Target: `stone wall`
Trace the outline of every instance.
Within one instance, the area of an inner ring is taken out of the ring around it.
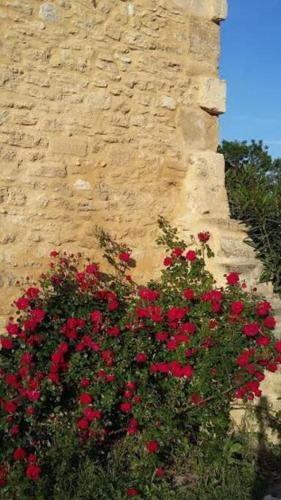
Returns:
[[[215,153],[218,141],[218,114],[225,110],[225,85],[218,77],[219,48],[219,21],[226,16],[226,0],[59,0],[48,3],[36,0],[0,0],[1,53],[0,86],[1,109],[0,114],[0,246],[0,316],[5,317],[15,293],[14,285],[19,276],[36,275],[53,247],[83,251],[91,256],[96,254],[95,225],[100,225],[132,244],[141,269],[149,272],[156,267],[156,252],[151,250],[157,230],[157,215],[164,214],[187,230],[191,230],[198,219],[228,218],[228,209],[224,183],[224,165],[222,157]],[[208,228],[207,219],[197,226]]]

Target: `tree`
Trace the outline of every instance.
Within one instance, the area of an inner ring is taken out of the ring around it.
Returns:
[[[226,185],[232,217],[247,224],[249,238],[248,243],[255,248],[257,256],[264,264],[264,271],[261,277],[261,281],[272,281],[276,292],[281,293],[281,158],[273,160],[268,151],[268,147],[264,145],[262,141],[256,142],[223,141],[218,151],[224,155],[226,163]]]

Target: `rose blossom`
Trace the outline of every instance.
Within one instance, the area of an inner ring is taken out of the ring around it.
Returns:
[[[157,441],[156,440],[152,440],[146,443],[146,448],[149,453],[157,453],[159,450],[159,445]]]

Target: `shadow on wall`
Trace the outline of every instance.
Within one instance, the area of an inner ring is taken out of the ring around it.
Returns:
[[[258,424],[258,429],[257,433],[258,439],[258,443],[256,467],[256,475],[251,496],[251,500],[258,500],[262,499],[269,500],[281,499],[281,414],[271,415],[267,397],[263,396],[255,410],[256,420]]]

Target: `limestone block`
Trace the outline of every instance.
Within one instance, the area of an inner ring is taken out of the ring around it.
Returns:
[[[87,150],[87,141],[71,137],[56,137],[49,140],[49,147],[50,153],[54,154],[63,155],[70,155],[80,157],[86,156]]]
[[[220,21],[226,19],[227,15],[227,0],[172,0],[176,7],[177,6],[183,9],[188,11],[190,14],[209,18],[215,21]]]
[[[206,19],[199,17],[194,17],[190,26],[190,55],[198,61],[203,62],[207,62],[212,65],[213,69],[217,67],[219,60],[220,48],[220,44],[219,33],[220,35],[219,27],[217,24],[210,21],[206,22]]]
[[[191,107],[186,107],[182,106],[177,116],[177,125],[182,134],[183,139],[186,147],[197,150],[214,150],[217,148],[218,126],[216,118],[193,106]]]
[[[213,1],[211,0],[173,0],[174,4],[179,7],[186,9],[189,13],[194,15],[205,16],[207,17],[210,11],[209,2]]]
[[[198,101],[200,106],[207,111],[212,114],[220,114],[225,112],[226,108],[226,82],[215,78],[203,77],[198,79],[199,83],[199,90]]]
[[[228,238],[223,237],[221,240],[221,250],[223,255],[227,257],[235,256],[240,257],[244,257],[252,259],[254,258],[254,249],[245,243],[244,243],[242,239],[234,239],[230,237]]]
[[[187,217],[193,220],[201,219],[203,215],[210,217],[218,217],[227,218],[229,215],[228,203],[224,185],[224,159],[222,155],[211,152],[201,152],[197,151],[187,155],[186,160],[188,167],[188,172],[184,182],[185,186],[186,205]]]
[[[212,19],[215,21],[221,21],[227,18],[228,13],[228,9],[227,0],[213,0],[212,5]]]
[[[24,177],[32,179],[34,177],[43,177],[59,179],[60,178],[66,177],[67,173],[66,170],[66,166],[61,162],[55,162],[50,160],[47,162],[42,161],[34,162],[26,162],[24,166]],[[35,196],[34,199],[33,203],[35,203]]]

